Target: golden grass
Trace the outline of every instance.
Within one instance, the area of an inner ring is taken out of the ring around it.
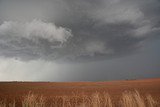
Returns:
[[[45,107],[45,100],[43,96],[34,95],[33,93],[29,92],[30,93],[26,96],[25,96],[23,101],[22,102],[22,107]]]
[[[22,107],[158,107],[158,102],[154,100],[152,96],[151,95],[141,96],[139,92],[137,91],[125,91],[124,93],[123,91],[121,98],[120,96],[119,101],[114,101],[114,104],[110,95],[107,93],[106,92],[102,93],[96,92],[94,93],[90,96],[83,94],[75,93],[70,96],[53,96],[51,99],[53,100],[49,103],[47,103],[47,99],[42,96],[34,94],[30,92],[25,96],[24,97],[22,101]],[[15,102],[7,104],[5,101],[1,101],[3,102],[0,102],[0,107],[16,107]]]
[[[0,102],[0,107],[6,107],[6,103],[3,101]]]
[[[140,95],[138,91],[134,91],[136,92],[124,92],[122,95],[122,97],[120,101],[120,105],[123,107],[146,107],[145,104],[144,100]]]
[[[0,107],[17,107],[15,105],[15,101],[14,99],[13,103],[8,103],[7,105],[6,101],[1,101],[0,103]]]
[[[154,100],[152,96],[151,95],[147,95],[146,97],[147,101],[147,105],[149,105],[146,107],[158,107],[157,104],[158,106],[158,102]]]

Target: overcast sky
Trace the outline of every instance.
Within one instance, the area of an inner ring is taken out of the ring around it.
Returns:
[[[0,81],[98,81],[113,80],[134,79],[138,79],[160,77],[160,0],[0,0]]]

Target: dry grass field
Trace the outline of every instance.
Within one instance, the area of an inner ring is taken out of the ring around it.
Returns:
[[[130,80],[122,81],[100,82],[62,82],[58,83],[54,82],[0,82],[0,107],[160,107],[160,79],[146,79],[144,80]]]

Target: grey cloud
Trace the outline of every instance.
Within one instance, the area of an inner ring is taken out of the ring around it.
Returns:
[[[34,21],[23,23],[8,21],[10,22],[4,22],[0,27],[0,34],[5,36],[6,35],[13,36],[13,38],[16,37],[20,37],[24,38],[29,39],[36,42],[35,38],[40,38],[48,40],[49,42],[53,42],[54,43],[55,41],[63,43],[63,42],[67,41],[67,40],[71,35],[72,37],[71,31],[61,27],[56,27],[54,24],[50,23],[46,23],[40,20],[32,20]]]
[[[159,55],[160,53],[160,8],[160,0],[0,0],[0,80],[19,80],[64,81],[89,81],[121,79],[132,79],[154,77],[160,77],[160,65],[159,67],[160,59]]]
[[[134,26],[133,31],[133,33],[131,30],[131,36],[137,36],[135,37],[142,36],[146,36],[148,32],[149,33],[153,31],[153,29],[157,29],[156,24],[158,23],[155,21],[152,20],[159,17],[160,16],[155,16],[154,11],[152,11],[152,17],[147,16],[150,15],[144,10],[152,10],[156,8],[159,8],[160,6],[152,7],[153,3],[159,3],[158,2],[158,1],[156,2],[156,0],[152,2],[153,1],[148,2],[142,1],[141,2],[137,1],[133,2],[134,1],[118,0],[112,1],[112,2],[109,0],[104,2],[105,4],[105,6],[98,9],[94,10],[93,14],[91,14],[92,17],[102,21],[102,22],[107,23],[124,23],[126,22],[132,24]],[[145,4],[150,4],[149,8],[144,6]]]
[[[150,78],[157,77],[157,79],[160,75],[159,68],[160,70],[160,61],[159,56],[160,52],[160,48],[159,46],[160,40],[156,40],[158,41],[152,41],[152,43],[149,43],[145,45],[145,49],[141,52],[136,54],[125,57],[118,58],[109,60],[92,62],[75,63],[69,64],[71,63],[58,63],[55,61],[48,61],[40,59],[38,60],[23,61],[14,59],[14,58],[5,58],[0,57],[0,80],[3,81],[34,81],[99,81],[127,79],[137,79]]]
[[[27,57],[32,57],[37,56],[42,57],[46,55],[47,57],[47,52],[50,54],[52,54],[55,48],[61,48],[68,38],[73,36],[70,30],[62,27],[58,27],[56,26],[52,23],[46,23],[40,20],[34,20],[30,22],[24,22],[26,23],[20,22],[16,22],[8,21],[10,22],[5,22],[1,25],[0,26],[0,46],[1,50],[0,54],[3,56],[9,56],[14,57],[14,56],[22,58],[26,56]]]
[[[50,20],[57,21],[57,19],[61,19],[64,14],[65,17],[65,14],[68,9],[68,8],[65,3],[61,0],[11,0],[13,1],[7,0],[0,0],[0,17],[1,17],[0,21],[2,24],[4,20],[7,21],[11,21],[9,20],[16,21],[27,21],[25,20],[32,21],[34,19],[38,19],[50,21]]]
[[[69,28],[72,32],[72,37],[68,39],[62,39],[57,41],[53,41],[50,39],[40,38],[36,38],[34,42],[24,37],[20,39],[16,38],[14,44],[19,44],[12,48],[8,41],[7,44],[3,45],[6,40],[2,39],[0,47],[2,51],[0,53],[3,57],[3,55],[15,57],[20,57],[21,59],[30,57],[31,58],[40,58],[49,60],[56,59],[62,59],[77,60],[81,59],[86,60],[90,60],[104,59],[116,57],[126,55],[134,52],[140,48],[142,43],[149,39],[159,35],[159,27],[160,29],[159,21],[160,15],[158,14],[160,9],[160,4],[158,0],[148,0],[150,1],[142,0],[141,1],[135,0],[136,1],[128,0],[75,0],[50,0],[38,2],[37,0],[31,1],[22,1],[14,0],[13,4],[9,1],[6,2],[2,0],[0,6],[2,9],[0,10],[1,22],[3,22],[6,20],[14,20],[27,22],[36,18],[43,20],[47,20],[47,22],[52,23],[65,28]],[[5,39],[9,41],[11,38],[7,35],[1,35],[0,37]],[[63,40],[63,45],[61,48],[57,48],[56,44],[62,43]],[[19,49],[21,45],[27,46],[27,48]],[[39,41],[38,47],[35,41]],[[58,33],[55,33],[58,35],[55,37],[60,37]],[[64,35],[70,35],[69,33]],[[40,36],[39,32],[37,35]]]

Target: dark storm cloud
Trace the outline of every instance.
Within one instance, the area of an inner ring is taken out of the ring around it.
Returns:
[[[5,0],[1,0],[0,7],[0,23],[1,21],[0,30],[0,39],[1,37],[0,46],[0,55],[7,57],[16,57],[22,59],[40,59],[51,60],[55,59],[70,60],[96,60],[109,58],[121,56],[129,54],[134,52],[140,48],[147,39],[153,38],[159,35],[160,27],[160,12],[159,14],[160,6],[160,1],[156,0],[140,0],[142,1],[134,0],[136,1],[128,0],[86,0],[44,0],[39,1],[37,0],[26,0],[28,1],[17,0],[9,1]],[[37,18],[39,25],[35,25],[34,22]],[[30,23],[28,25],[25,23]],[[29,25],[34,25],[30,27]],[[30,29],[29,31],[25,29]],[[53,28],[55,30],[53,33]],[[40,24],[41,26],[39,29]],[[28,33],[29,37],[27,35]]]

